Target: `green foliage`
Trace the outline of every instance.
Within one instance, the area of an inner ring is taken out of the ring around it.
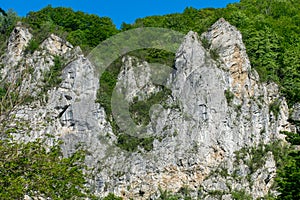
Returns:
[[[138,124],[143,125],[147,125],[150,121],[150,117],[149,113],[151,106],[156,104],[160,104],[166,100],[171,93],[171,90],[165,87],[162,87],[164,88],[160,91],[152,95],[147,99],[142,101],[136,101],[131,104],[129,108],[129,111],[131,115],[131,118]]]
[[[215,22],[218,18],[219,10],[210,8],[198,10],[194,8],[189,7],[184,10],[182,14],[177,13],[175,14],[170,14],[162,16],[153,16],[142,18],[137,19],[134,24],[129,24],[123,23],[121,29],[122,31],[126,30],[139,27],[159,27],[168,28],[185,33],[191,30],[201,33],[207,30],[211,24]]]
[[[139,58],[140,61],[146,61],[149,63],[158,63],[166,65],[170,67],[173,67],[175,54],[171,52],[168,52],[164,50],[158,49],[150,48],[148,49],[142,49],[134,51],[128,53],[128,55],[133,56]]]
[[[250,0],[243,0],[238,3],[230,4],[225,8],[221,9],[210,9],[212,8],[198,10],[193,8],[186,8],[183,13],[172,14],[161,16],[154,16],[137,19],[134,24],[122,24],[122,31],[138,27],[162,27],[171,29],[186,33],[191,30],[201,33],[205,31],[218,19],[222,17],[234,25],[241,31],[248,55],[250,59],[252,67],[258,71],[261,81],[274,81],[280,85],[282,93],[287,97],[290,106],[294,103],[300,101],[299,59],[300,49],[300,5],[299,1],[289,0],[282,1],[274,0],[265,1],[261,0],[254,1]],[[217,52],[211,51],[212,58],[217,59]],[[205,41],[202,41],[203,47],[208,48],[209,44]]]
[[[281,102],[279,99],[274,100],[272,103],[269,104],[269,112],[274,114],[274,115],[277,121],[279,115]]]
[[[283,166],[277,170],[277,174],[276,181],[279,187],[278,190],[280,193],[278,199],[285,199],[283,200],[292,199],[299,199],[300,197],[300,190],[299,186],[300,182],[300,152],[299,150],[297,151],[292,151],[289,153],[284,165],[285,166]]]
[[[22,77],[22,74],[21,77],[14,80],[11,81],[13,82],[6,82],[1,84],[3,84],[0,88],[0,123],[2,123],[6,120],[7,120],[10,115],[10,113],[17,107],[15,106],[21,105],[27,103],[29,103],[32,99],[31,95],[27,93],[20,93],[20,89]],[[0,133],[2,127],[0,125]]]
[[[253,199],[251,195],[249,194],[244,190],[233,190],[231,194],[233,199],[236,200],[251,200]]]
[[[282,163],[282,159],[283,159],[285,154],[287,154],[287,151],[283,145],[278,141],[277,141],[267,145],[261,144],[251,147],[245,147],[235,152],[235,164],[238,164],[240,160],[243,160],[245,164],[249,167],[250,172],[253,173],[264,165],[266,157],[268,152],[272,152],[275,158],[278,162],[278,163]]]
[[[300,72],[299,74],[300,68],[300,45],[298,41],[298,44],[288,46],[285,50],[284,54],[283,55],[283,66],[285,66],[280,69],[280,74],[282,74],[284,79],[282,83],[282,91],[284,95],[285,95],[289,102],[290,106],[299,101],[300,97]]]
[[[181,197],[185,200],[192,200],[191,194],[190,196],[191,190],[187,187],[189,186],[184,186],[182,187],[181,187],[177,193],[181,195]]]
[[[278,82],[279,78],[280,61],[279,57],[282,50],[280,46],[281,38],[270,28],[267,27],[262,30],[254,31],[250,34],[248,34],[249,39],[246,40],[247,49],[247,53],[251,56],[251,63],[254,68],[256,68],[260,76],[261,81],[268,81],[270,80]]]
[[[300,197],[300,190],[299,186],[300,182],[299,176],[300,178],[300,151],[296,150],[292,147],[293,148],[289,148],[285,156],[281,157],[281,162],[276,162],[278,163],[277,168],[277,174],[276,179],[275,179],[278,186],[278,190],[280,194],[277,199],[299,199]],[[286,140],[292,144],[293,145],[299,145],[300,143],[300,138],[299,134],[284,131],[280,133],[287,135]]]
[[[231,104],[232,100],[233,102],[234,97],[234,93],[233,93],[229,90],[225,90],[224,92],[227,103],[227,104]]]
[[[122,198],[120,197],[118,197],[111,193],[109,193],[108,196],[104,197],[103,200],[122,200]]]
[[[5,88],[0,87],[0,98],[1,102],[3,97],[4,98],[6,94],[6,92],[7,92]]]
[[[18,142],[14,142],[6,140],[0,140],[0,199],[21,199],[26,194],[33,196],[38,196],[49,197],[52,199],[71,199],[81,197],[86,197],[88,192],[85,187],[86,182],[82,170],[86,167],[83,165],[84,157],[84,152],[78,151],[68,158],[63,158],[59,144],[47,149],[44,143],[39,140],[27,143]]]
[[[288,137],[284,138],[293,145],[300,145],[300,135],[298,133],[294,133],[286,131],[281,131],[281,134],[284,134]]]
[[[210,54],[212,59],[217,60],[219,59],[219,55],[216,49],[210,49]]]
[[[239,3],[229,4],[226,8],[220,9],[210,9],[212,8],[198,10],[194,8],[186,8],[183,13],[179,13],[160,16],[152,16],[138,19],[132,24],[123,23],[121,30],[123,31],[139,27],[161,27],[168,28],[186,33],[191,30],[201,33],[206,30],[218,19],[223,17],[238,28],[242,32],[247,51],[252,65],[258,72],[262,81],[276,81],[281,87],[281,91],[287,98],[289,106],[300,100],[299,66],[300,36],[300,6],[298,1],[290,0],[283,1],[273,0],[266,1],[258,0],[254,2],[250,0],[244,0]],[[79,45],[86,51],[94,47],[107,38],[119,32],[109,18],[90,15],[79,11],[75,12],[69,8],[53,8],[49,6],[37,12],[30,12],[22,21],[30,25],[35,35],[35,40],[39,43],[50,33],[55,33],[68,40],[75,45]],[[8,11],[8,16],[0,15],[1,29],[4,35],[8,35],[18,18],[14,12]],[[169,56],[158,53],[161,55],[150,55],[147,59],[151,59],[159,57],[164,58]],[[212,51],[211,54],[213,58],[217,58],[217,54]],[[209,45],[204,40],[203,45],[207,48]],[[6,36],[1,40],[5,46]]]
[[[300,30],[298,25],[299,21],[298,17],[300,9],[299,1],[288,0],[284,1],[273,0],[267,1],[258,0],[254,2],[250,0],[244,0],[239,3],[229,6],[224,10],[225,18],[231,22],[235,13],[239,13],[243,20],[243,25],[234,23],[243,34],[243,39],[246,45],[248,55],[252,65],[258,72],[262,81],[274,81],[280,85],[282,93],[286,96],[289,104],[290,105],[300,100],[299,91],[299,82],[297,77],[298,73],[297,69],[299,61],[299,58],[297,53],[300,40],[299,34]]]
[[[39,44],[36,40],[32,39],[31,39],[27,47],[25,48],[24,53],[27,54],[31,54],[36,50],[39,48]]]
[[[160,193],[160,197],[157,199],[162,200],[177,200],[181,199],[181,196],[177,194],[174,194],[169,191],[165,190],[162,190],[160,187],[159,189]]]
[[[0,34],[2,34],[8,36],[11,32],[15,26],[16,22],[20,19],[16,12],[15,12],[11,9],[6,12],[6,15],[0,14]]]
[[[300,190],[299,186],[300,182],[300,151],[293,148],[290,148],[287,152],[283,158],[283,162],[279,163],[280,165],[277,166],[278,170],[277,171],[276,182],[279,187],[278,186],[278,190],[280,193],[278,199],[285,199],[283,200],[292,199],[299,199],[300,197]],[[287,132],[288,131],[284,131],[280,133],[287,135],[286,139],[293,145],[300,145],[300,138],[299,134]]]
[[[45,84],[43,89],[44,91],[45,92],[54,87],[57,87],[61,82],[62,81],[61,76],[62,71],[64,66],[64,63],[62,58],[58,56],[55,56],[54,59],[54,64],[51,68],[50,66],[50,70],[45,73],[44,76],[44,81],[43,79],[44,84]]]
[[[138,19],[132,24],[123,23],[122,31],[140,27],[161,27],[168,28],[186,33],[191,30],[201,33],[206,30],[218,19],[223,17],[240,30],[252,65],[258,72],[262,81],[274,81],[279,84],[282,93],[287,99],[290,106],[300,101],[300,1],[290,0],[281,1],[277,0],[242,0],[238,3],[230,4],[225,9],[202,9],[186,8],[183,13],[148,17]],[[31,41],[28,48],[29,53],[33,52],[39,43],[51,33],[55,33],[75,45],[79,45],[86,51],[96,46],[100,42],[117,33],[118,31],[109,18],[86,14],[82,12],[76,12],[68,8],[53,8],[49,6],[37,12],[31,12],[22,20],[32,28],[35,43]],[[243,149],[235,156],[241,159],[250,155],[246,161],[252,171],[260,167],[266,153],[271,150],[276,160],[278,170],[277,183],[281,194],[279,199],[299,199],[299,151],[292,150],[276,142],[270,145],[247,149]],[[117,130],[110,108],[110,99],[120,67],[120,58],[103,75],[100,80],[100,88],[97,96],[98,100],[105,109],[115,130]],[[144,124],[149,123],[148,109],[155,103],[160,103],[166,94],[159,93],[143,101],[135,101],[130,107],[132,116],[137,123]],[[13,11],[8,11],[6,16],[0,15],[0,50],[2,53],[9,35],[19,17]],[[166,63],[172,67],[173,55],[157,50],[141,50],[133,53],[144,61]],[[21,102],[18,92],[13,91],[14,87],[3,85],[0,90],[1,104],[1,114]],[[120,147],[129,151],[137,150],[137,145],[150,151],[153,138],[143,140],[120,134],[118,141]],[[57,58],[53,67],[46,73],[45,84],[45,90],[59,84],[63,63]],[[278,118],[280,102],[276,100],[270,106],[269,110]],[[288,141],[294,144],[299,144],[298,136],[286,132]],[[234,94],[226,90],[225,95],[228,104],[232,102]],[[232,194],[236,199],[244,194],[242,190]],[[202,41],[203,46],[208,49],[210,43]],[[217,55],[211,51],[211,57],[217,59]],[[24,180],[22,178],[10,184],[17,182],[21,184]],[[167,199],[170,195],[166,193],[165,198],[163,194],[161,199]],[[16,194],[20,194],[20,189],[14,188]]]
[[[117,81],[117,73],[115,73],[109,69],[103,73],[100,79],[100,87],[97,93],[97,99],[96,101],[101,104],[104,108],[106,112],[107,115],[110,116],[112,115],[111,106],[111,99],[112,93]]]
[[[46,34],[50,32],[55,33],[71,42],[74,45],[79,45],[85,50],[96,46],[102,41],[118,32],[115,26],[112,22],[110,18],[106,17],[98,17],[97,15],[89,14],[84,13],[79,11],[75,12],[70,8],[65,8],[61,7],[53,8],[51,6],[47,6],[47,7],[39,11],[35,12],[29,12],[27,16],[22,20],[26,23],[29,24],[31,28],[40,34],[46,31],[38,31],[41,30],[47,30]]]
[[[299,179],[300,175],[300,155],[299,150],[295,150],[291,147],[285,144],[281,141],[276,141],[267,145],[260,144],[257,147],[243,148],[235,153],[236,157],[237,164],[241,158],[249,168],[251,173],[253,173],[258,169],[262,167],[265,162],[266,157],[268,152],[272,152],[273,155],[276,162],[277,174],[274,185],[277,189],[277,191],[281,193],[278,197],[278,199],[299,199],[300,195],[300,191],[299,187],[298,187],[300,183]],[[292,142],[293,145],[299,145],[299,134],[290,133],[285,131],[281,133],[288,135],[287,136],[287,140]],[[236,191],[231,195],[235,195],[235,199],[248,199],[242,195],[243,191]],[[268,198],[272,200],[272,197]],[[241,196],[238,198],[236,197]]]
[[[97,99],[96,101],[102,105],[106,111],[107,117],[111,124],[114,132],[118,137],[117,146],[127,151],[133,152],[137,150],[139,146],[147,151],[152,150],[153,146],[152,145],[154,138],[138,138],[125,134],[119,133],[119,129],[112,115],[111,104],[111,98],[112,94],[117,82],[117,78],[121,68],[122,64],[121,58],[117,58],[105,71],[100,78],[100,85],[99,89],[97,93]],[[150,121],[149,111],[152,105],[161,103],[166,100],[171,91],[165,87],[161,87],[161,91],[157,93],[152,95],[148,98],[142,101],[135,100],[134,102],[129,105],[129,111],[133,120],[138,124],[143,125],[147,125]],[[140,61],[145,61],[153,63],[159,63],[167,65],[172,66],[174,55],[165,51],[161,50],[153,49],[143,49],[131,52],[127,55],[138,57]]]
[[[17,22],[21,18],[11,9],[4,13],[7,15],[1,14],[0,15],[0,57],[3,52],[4,54],[5,49],[7,45],[7,41],[9,37],[10,32],[11,33]]]
[[[224,193],[224,191],[218,190],[212,190],[208,191],[208,194],[211,196],[221,198]]]
[[[99,81],[100,86],[97,92],[97,97],[96,102],[101,104],[105,110],[106,115],[107,119],[110,123],[115,134],[118,134],[119,130],[119,128],[116,123],[112,115],[111,104],[111,98],[112,94],[117,82],[117,78],[120,70],[122,61],[121,58],[119,58],[113,62],[102,74]]]
[[[118,137],[117,144],[120,148],[130,152],[133,152],[138,150],[138,147],[140,147],[147,151],[151,151],[153,149],[153,145],[154,137],[146,137],[140,138],[125,134],[119,134]]]
[[[211,45],[209,41],[204,37],[201,39],[202,46],[206,49],[208,50],[209,49]]]
[[[159,191],[160,195],[158,199],[161,200],[191,200],[192,198],[190,194],[191,191],[190,190],[187,186],[183,186],[177,191],[179,192],[173,193],[167,190],[164,190],[160,188],[159,187]]]

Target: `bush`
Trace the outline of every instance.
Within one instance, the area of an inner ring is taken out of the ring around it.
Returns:
[[[270,105],[269,103],[269,112],[274,114],[276,120],[278,119],[280,111],[280,107],[281,103],[279,99],[274,100]]]
[[[211,58],[215,60],[218,60],[220,56],[219,55],[217,51],[217,49],[211,49],[210,52]]]
[[[56,145],[47,150],[43,141],[38,140],[33,142],[25,143],[16,141],[0,140],[0,199],[22,199],[24,195],[49,197],[53,199],[71,199],[77,197],[86,197],[88,192],[85,187],[86,182],[82,171],[85,167],[84,163],[84,151],[76,151],[70,158],[63,158],[61,150],[59,145]]]
[[[74,46],[79,45],[85,49],[88,47],[96,47],[100,42],[113,35],[119,32],[118,31],[110,18],[106,17],[100,17],[96,15],[91,14],[87,14],[79,11],[75,12],[71,8],[67,8],[61,7],[53,8],[50,5],[36,12],[29,12],[23,20],[25,23],[29,24],[32,29],[42,35],[42,32],[37,31],[44,28],[58,35],[61,35],[61,33],[66,33],[65,38],[67,38]],[[47,23],[50,24],[45,27],[42,26]]]
[[[39,48],[39,44],[36,40],[32,39],[29,41],[29,43],[25,49],[24,52],[26,54],[31,54],[35,52],[33,51],[35,51]]]
[[[166,100],[171,93],[171,90],[165,87],[163,87],[163,89],[157,93],[152,95],[147,99],[142,101],[136,101],[131,104],[129,108],[130,114],[131,114],[131,118],[138,124],[143,125],[147,125],[150,121],[150,119],[149,112],[152,105],[159,104]]]
[[[224,92],[227,103],[227,104],[231,104],[231,102],[232,102],[234,98],[234,94],[229,90],[225,90],[225,92]]]
[[[232,198],[235,200],[251,200],[253,199],[251,195],[246,193],[246,191],[244,190],[234,190],[232,193]]]
[[[50,70],[45,73],[44,76],[44,84],[45,84],[43,89],[44,91],[45,92],[50,89],[54,87],[57,87],[61,82],[62,81],[61,76],[64,65],[64,63],[61,57],[57,56],[55,56],[54,59],[54,64],[51,68],[50,66]]]
[[[119,136],[118,134],[117,146],[118,146],[122,149],[131,152],[133,152],[138,150],[138,147],[144,148],[146,151],[150,151],[153,149],[153,145],[154,137],[152,137],[140,138],[125,134],[120,134]]]

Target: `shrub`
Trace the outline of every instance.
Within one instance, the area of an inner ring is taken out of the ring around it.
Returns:
[[[48,197],[52,199],[70,199],[78,197],[86,197],[88,192],[85,187],[86,182],[82,170],[86,167],[83,163],[84,159],[84,151],[78,151],[68,158],[63,158],[61,150],[59,145],[56,145],[47,150],[43,141],[38,140],[33,142],[25,143],[17,141],[0,140],[0,199],[22,199],[26,193],[31,196],[39,196]]]
[[[234,98],[234,94],[228,89],[229,90],[225,90],[225,92],[224,92],[226,100],[227,100],[227,104],[231,104],[231,102],[232,102]]]
[[[270,114],[272,112],[274,115],[276,120],[278,119],[280,111],[280,105],[281,103],[279,99],[274,100],[270,105],[269,103],[269,110]]]
[[[119,136],[118,134],[117,146],[118,146],[122,149],[127,151],[132,152],[136,151],[138,148],[138,146],[145,149],[146,151],[150,151],[153,149],[153,145],[154,137],[150,137],[140,138],[136,137],[126,134],[120,134]]]
[[[232,193],[232,198],[235,200],[251,200],[253,199],[251,195],[246,192],[245,190],[234,190]]]
[[[219,55],[216,49],[211,49],[210,52],[211,58],[215,60],[218,60],[219,59]]]
[[[39,48],[39,44],[35,39],[31,39],[28,44],[24,51],[25,54],[31,54],[35,52],[33,51],[35,51]]]
[[[54,64],[51,68],[50,66],[50,70],[45,73],[44,76],[44,82],[45,84],[43,90],[44,88],[44,92],[54,87],[58,86],[61,82],[62,81],[61,76],[64,65],[64,63],[61,57],[57,56],[55,56],[54,59]]]
[[[129,110],[131,114],[132,119],[137,123],[143,125],[147,125],[150,121],[150,119],[149,112],[152,105],[161,103],[166,100],[171,93],[171,90],[165,87],[163,87],[163,89],[159,92],[150,96],[148,99],[141,101],[136,101],[134,102],[130,105]]]

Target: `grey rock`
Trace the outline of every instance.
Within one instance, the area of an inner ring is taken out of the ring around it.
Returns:
[[[251,67],[240,32],[223,19],[219,19],[208,31],[200,36],[192,31],[187,34],[176,54],[174,71],[166,76],[163,71],[159,76],[164,79],[156,79],[152,76],[156,68],[148,63],[129,56],[123,57],[121,70],[118,77],[119,90],[125,94],[125,99],[130,103],[135,97],[142,101],[161,90],[156,83],[163,80],[172,93],[162,106],[156,105],[151,107],[150,114],[151,121],[146,127],[147,134],[156,138],[153,143],[153,150],[147,152],[141,146],[137,152],[126,152],[115,145],[117,137],[113,132],[103,107],[95,102],[99,83],[95,67],[82,54],[81,50],[53,34],[41,44],[41,48],[30,57],[25,57],[20,53],[27,43],[22,44],[15,50],[8,50],[15,53],[15,57],[11,63],[21,62],[23,67],[27,64],[34,66],[34,73],[26,79],[24,88],[37,95],[42,84],[43,74],[53,66],[54,56],[60,56],[69,61],[62,73],[62,83],[49,91],[40,99],[29,105],[20,106],[14,113],[16,117],[12,125],[18,121],[25,121],[32,126],[24,131],[30,133],[23,135],[21,129],[15,135],[16,139],[30,141],[50,133],[64,142],[62,148],[65,156],[69,156],[75,151],[78,144],[82,144],[89,153],[86,158],[86,163],[91,167],[94,178],[89,178],[89,184],[95,188],[95,194],[102,197],[112,192],[125,198],[144,199],[158,196],[159,188],[177,193],[183,186],[198,191],[202,185],[206,199],[217,199],[206,192],[219,190],[224,192],[221,199],[232,199],[230,191],[244,189],[254,197],[259,198],[267,194],[270,189],[276,170],[274,158],[269,153],[264,165],[251,175],[248,165],[242,161],[236,167],[234,152],[244,147],[251,147],[261,143],[266,144],[283,137],[278,133],[282,130],[291,130],[288,120],[288,109],[285,99],[279,96],[278,87],[275,83],[265,84],[260,83],[258,75]],[[277,117],[268,107],[275,101],[279,102],[280,111]],[[220,167],[224,168],[229,177],[216,174]],[[11,46],[20,43],[12,33]],[[205,49],[202,43],[205,39],[211,45]],[[31,38],[30,34],[23,30],[23,38]],[[240,179],[236,180],[232,177],[235,172]],[[251,176],[253,187],[246,177]],[[197,191],[192,197],[198,196]],[[49,140],[49,145],[54,141]]]
[[[291,115],[291,119],[295,121],[300,121],[300,103],[297,103],[293,105],[293,110],[292,108],[293,111]]]
[[[72,49],[73,49],[73,46],[68,42],[53,34],[51,34],[47,39],[43,41],[43,43],[39,46],[42,48],[48,51],[48,53],[52,54],[53,55],[59,55],[61,56],[65,54]]]
[[[298,122],[300,121],[300,103],[295,103],[292,108],[292,112],[291,113],[290,118],[293,122],[293,126],[292,130],[295,132],[300,133],[300,127]]]
[[[23,58],[25,49],[32,37],[32,35],[27,28],[26,28],[19,23],[18,24],[13,30],[9,38],[7,47],[6,56],[4,59],[4,63],[12,67],[14,66]]]
[[[140,100],[144,100],[152,94],[157,92],[158,90],[156,86],[152,83],[151,77],[152,73],[151,68],[147,62],[140,62],[137,58],[130,56],[125,56],[122,60],[123,65],[122,66],[121,70],[118,77],[118,87],[120,88],[121,92],[125,94],[125,97],[128,102],[132,102],[134,97],[136,97]]]

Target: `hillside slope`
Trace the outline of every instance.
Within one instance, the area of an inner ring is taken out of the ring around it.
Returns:
[[[96,195],[105,196],[112,193],[125,198],[143,199],[151,197],[157,199],[160,191],[170,191],[174,193],[187,190],[192,198],[231,198],[236,192],[256,198],[263,197],[273,192],[272,185],[276,170],[276,164],[272,150],[265,147],[282,138],[280,131],[291,131],[292,127],[288,121],[288,108],[284,98],[279,95],[278,87],[275,83],[265,84],[260,83],[257,73],[252,69],[239,31],[223,19],[219,19],[209,30],[200,36],[194,32],[189,32],[176,53],[175,66],[166,86],[170,91],[160,103],[163,107],[151,107],[150,120],[146,125],[147,134],[152,139],[148,141],[148,146],[143,146],[143,140],[138,140],[137,148],[122,148],[125,140],[119,140],[123,130],[113,131],[110,121],[101,105],[95,102],[99,83],[95,67],[82,53],[79,47],[74,48],[71,44],[54,35],[45,40],[32,54],[25,54],[26,47],[32,37],[28,30],[20,24],[13,31],[8,44],[8,48],[2,62],[5,66],[1,72],[6,81],[21,78],[20,95],[29,95],[31,100],[24,104],[15,106],[13,111],[4,117],[10,120],[9,129],[15,139],[27,142],[50,135],[63,141],[62,148],[65,156],[72,155],[79,143],[87,152],[85,162],[92,170],[92,176],[88,180]],[[123,59],[118,79],[118,84],[129,84],[128,90],[122,92],[132,96],[127,101],[134,103],[146,100],[163,90],[149,79],[144,79],[151,70],[148,63],[132,56],[128,56]],[[59,58],[63,64],[60,81],[55,85],[49,85],[51,77],[47,77],[49,71],[53,74]],[[252,154],[251,147],[263,147],[258,161]],[[25,122],[28,126],[19,126],[12,130],[12,126]],[[278,107],[278,111],[271,108],[274,103]],[[209,45],[204,47],[202,41],[206,41]],[[48,143],[54,139],[48,138]],[[26,71],[30,65],[31,70]],[[145,90],[145,86],[151,87]],[[251,158],[251,162],[246,160]],[[239,154],[240,149],[243,153]]]

